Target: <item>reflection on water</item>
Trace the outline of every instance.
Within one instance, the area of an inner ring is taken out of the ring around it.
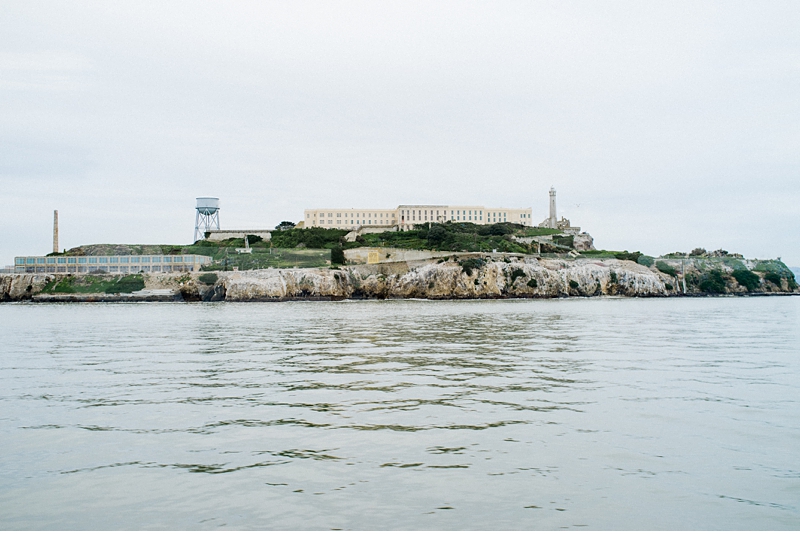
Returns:
[[[13,529],[263,528],[268,529],[656,529],[800,529],[797,489],[800,461],[794,451],[800,437],[800,364],[797,357],[800,298],[631,300],[627,299],[463,302],[394,301],[337,303],[0,305],[0,392],[0,468],[0,525]]]

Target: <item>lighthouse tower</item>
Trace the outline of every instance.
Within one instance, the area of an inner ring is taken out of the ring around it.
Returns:
[[[549,222],[548,226],[551,228],[557,228],[556,200],[556,191],[552,186],[549,192],[550,197],[549,218]]]

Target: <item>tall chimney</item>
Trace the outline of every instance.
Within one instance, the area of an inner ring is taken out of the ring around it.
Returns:
[[[557,228],[556,200],[556,191],[552,186],[549,193],[550,195],[549,226],[551,228]]]
[[[53,252],[58,254],[59,250],[59,241],[58,218],[58,210],[54,210],[53,234]]]

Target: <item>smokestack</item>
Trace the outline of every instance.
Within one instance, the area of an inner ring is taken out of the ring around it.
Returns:
[[[54,210],[53,234],[53,252],[58,254],[59,250],[59,241],[58,218],[58,210]]]
[[[550,199],[549,222],[549,228],[557,228],[556,200],[556,193],[555,189],[551,186],[550,193]]]

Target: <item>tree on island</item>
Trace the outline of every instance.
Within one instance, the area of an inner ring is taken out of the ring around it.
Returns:
[[[295,227],[295,223],[288,221],[283,221],[274,228],[277,230],[282,231],[291,229]]]

